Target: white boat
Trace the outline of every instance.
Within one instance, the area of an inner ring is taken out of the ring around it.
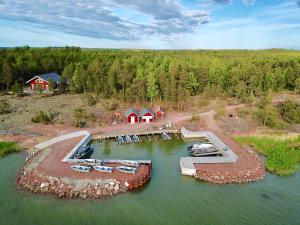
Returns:
[[[135,174],[137,172],[137,168],[126,166],[119,166],[117,167],[116,168],[116,169],[122,172],[126,173]]]
[[[91,168],[92,167],[77,165],[72,165],[71,168],[76,171],[81,172],[85,172],[86,173],[90,172]]]
[[[138,161],[130,160],[122,160],[121,163],[122,164],[126,166],[137,167],[139,166],[139,162]]]
[[[95,159],[85,159],[81,160],[82,163],[91,164],[100,164],[103,162],[101,160]]]
[[[164,141],[165,140],[169,140],[172,138],[165,132],[164,131],[161,135]]]
[[[188,151],[196,150],[200,150],[214,147],[212,144],[202,143],[198,144],[193,144],[188,147]]]
[[[113,171],[113,167],[103,166],[93,166],[93,167],[96,171],[103,172],[112,173]]]
[[[128,135],[126,135],[125,138],[124,138],[126,143],[131,143],[132,141],[131,137]]]
[[[118,136],[116,140],[116,143],[119,144],[124,144],[125,142],[122,136]]]
[[[140,137],[137,135],[132,135],[132,141],[135,143],[137,143],[141,141]]]

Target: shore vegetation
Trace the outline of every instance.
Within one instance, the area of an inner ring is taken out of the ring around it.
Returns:
[[[266,169],[271,172],[281,176],[287,176],[296,173],[300,159],[300,135],[295,136],[283,135],[268,135],[264,136],[239,136],[235,138],[240,144],[245,145],[252,146],[258,151],[267,157],[265,164]]]

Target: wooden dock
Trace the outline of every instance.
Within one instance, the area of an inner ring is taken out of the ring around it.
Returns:
[[[131,135],[146,136],[150,139],[150,136],[153,135],[160,135],[163,133],[173,134],[177,134],[181,133],[181,131],[176,129],[169,129],[167,130],[160,130],[144,131],[139,131],[131,133],[119,133],[103,135],[93,135],[93,140],[99,140],[114,139],[118,137],[119,136]]]

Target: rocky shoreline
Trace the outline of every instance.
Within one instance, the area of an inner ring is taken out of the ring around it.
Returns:
[[[128,188],[119,181],[114,179],[96,180],[77,180],[65,178],[50,177],[40,174],[35,170],[27,171],[23,168],[17,180],[17,185],[23,189],[25,189],[32,193],[49,194],[53,195],[59,198],[78,198],[82,199],[91,198],[101,198],[107,196],[111,196],[116,195],[122,192],[126,192]]]
[[[17,186],[30,192],[35,193],[46,194],[50,194],[55,196],[59,198],[78,198],[82,199],[91,198],[102,198],[106,196],[112,196],[124,192],[128,190],[124,183],[114,179],[73,179],[66,177],[57,177],[47,176],[38,172],[36,168],[41,161],[47,156],[51,149],[48,148],[38,151],[35,149],[31,149],[28,156],[25,161],[25,164],[20,173],[17,180]]]
[[[222,184],[243,183],[247,183],[260,181],[264,179],[265,175],[265,168],[262,160],[257,153],[249,149],[248,148],[248,152],[254,157],[254,159],[258,165],[254,168],[249,169],[247,168],[241,170],[237,170],[233,169],[228,171],[221,171],[209,170],[204,167],[205,168],[198,168],[195,177],[204,181],[209,182],[215,184]]]

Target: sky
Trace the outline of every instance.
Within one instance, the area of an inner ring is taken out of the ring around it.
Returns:
[[[300,49],[300,0],[0,0],[0,47],[11,47],[28,45],[33,47],[64,46],[76,46],[90,48],[126,48],[149,49],[258,49],[279,48]]]

